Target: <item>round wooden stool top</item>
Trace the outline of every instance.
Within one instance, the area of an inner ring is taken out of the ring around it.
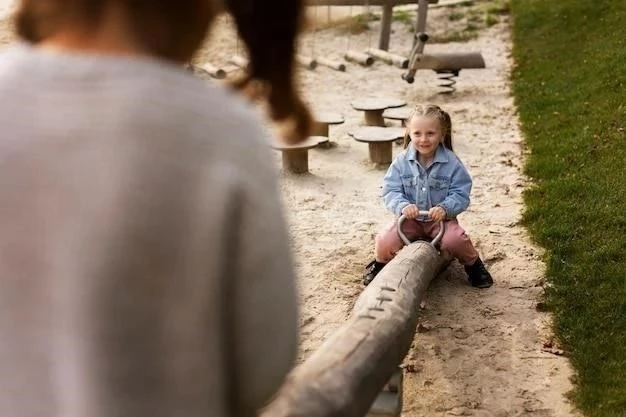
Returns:
[[[404,137],[406,129],[397,127],[389,127],[367,126],[358,128],[350,133],[353,138],[360,142],[372,143],[373,142],[390,142]]]
[[[383,110],[387,109],[392,108],[402,107],[406,105],[405,101],[400,99],[386,98],[366,98],[352,101],[351,105],[355,110],[366,111],[370,111]]]
[[[412,110],[408,108],[404,107],[405,108],[390,108],[386,109],[383,113],[383,118],[389,119],[396,120],[406,121],[411,114]]]
[[[315,122],[330,125],[334,125],[341,124],[345,122],[344,116],[338,113],[328,112],[320,112],[314,114],[314,118]]]
[[[310,137],[299,143],[295,144],[289,144],[276,140],[272,141],[270,145],[274,149],[282,151],[287,151],[306,150],[317,147],[320,142],[320,137]]]

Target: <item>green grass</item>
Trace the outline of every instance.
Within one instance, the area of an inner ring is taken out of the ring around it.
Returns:
[[[470,1],[446,7],[444,17],[449,23],[442,32],[429,33],[432,43],[464,42],[476,38],[484,28],[492,26],[500,22],[501,18],[505,15],[509,14],[510,10],[509,0],[485,0],[478,2]]]
[[[351,16],[345,18],[332,21],[324,25],[319,25],[319,29],[336,28],[341,34],[352,35],[359,34],[368,31],[370,28],[369,23],[371,22],[380,20],[380,17],[371,12],[367,12],[359,15]]]
[[[404,23],[409,25],[413,25],[415,18],[413,14],[408,11],[404,10],[394,10],[393,13],[393,20],[396,21]]]
[[[530,153],[525,171],[537,185],[525,193],[526,211],[523,218],[537,242],[547,249],[547,275],[546,304],[555,315],[555,331],[576,370],[576,390],[571,394],[576,404],[589,417],[626,417],[626,37],[623,27],[626,20],[626,0],[511,0],[511,8],[514,24],[514,57],[517,64],[513,74],[513,86],[523,130]]]

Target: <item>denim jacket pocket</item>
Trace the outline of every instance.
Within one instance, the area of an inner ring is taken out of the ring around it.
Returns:
[[[438,204],[445,200],[447,196],[450,184],[450,179],[443,177],[431,177],[428,181],[430,192],[431,202],[433,206]]]
[[[408,201],[415,201],[416,197],[416,180],[414,176],[404,176],[401,178],[405,196],[410,200]]]

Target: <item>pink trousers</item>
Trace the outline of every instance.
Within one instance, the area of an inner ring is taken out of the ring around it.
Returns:
[[[445,222],[445,232],[440,243],[440,250],[449,252],[454,257],[458,259],[461,264],[466,265],[470,265],[474,263],[479,256],[470,239],[463,229],[456,220],[449,220]],[[375,251],[376,261],[385,263],[389,262],[404,245],[397,232],[397,219],[378,233],[375,242]],[[426,222],[414,220],[405,220],[402,225],[402,230],[409,240],[413,241],[419,238],[427,238],[431,239],[435,237],[439,231],[439,224],[434,222]]]

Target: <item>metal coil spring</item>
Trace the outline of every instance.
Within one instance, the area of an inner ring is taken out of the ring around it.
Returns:
[[[441,70],[437,72],[440,82],[438,86],[444,89],[438,93],[440,94],[450,94],[456,91],[455,85],[456,83],[456,78],[459,74],[459,70]]]

